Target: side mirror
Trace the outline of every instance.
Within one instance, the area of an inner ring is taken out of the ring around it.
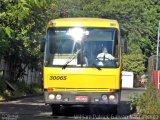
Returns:
[[[126,54],[128,50],[127,45],[127,40],[123,38],[122,39],[122,53],[125,54]]]
[[[45,43],[46,39],[44,38],[41,39],[40,47],[40,51],[43,52],[44,52],[45,47]]]

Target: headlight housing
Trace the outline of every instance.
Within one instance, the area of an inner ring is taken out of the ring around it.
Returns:
[[[62,95],[61,94],[57,94],[56,96],[56,100],[61,100],[62,99]]]
[[[102,97],[101,97],[103,101],[107,101],[108,99],[107,95],[102,95]]]
[[[48,98],[50,99],[48,100],[54,100],[55,96],[54,94],[49,94]]]
[[[109,95],[109,100],[112,101],[116,99],[115,95]]]

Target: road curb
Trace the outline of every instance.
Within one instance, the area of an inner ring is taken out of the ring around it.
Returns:
[[[0,100],[0,102],[6,102],[20,99],[32,97],[37,97],[43,95],[43,93],[39,93],[41,94],[31,94],[17,97],[9,97],[4,100]]]
[[[122,88],[122,90],[126,90],[133,91],[133,90],[136,91],[145,91],[147,89],[145,88]]]

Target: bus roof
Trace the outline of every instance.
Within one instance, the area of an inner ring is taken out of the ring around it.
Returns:
[[[49,27],[104,27],[115,28],[119,29],[119,26],[117,21],[115,20],[110,19],[94,18],[61,18],[59,19],[54,19],[49,21],[48,26]]]

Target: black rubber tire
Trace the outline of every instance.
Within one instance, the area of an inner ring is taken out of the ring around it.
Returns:
[[[112,116],[116,116],[118,113],[118,105],[113,105],[113,107],[111,109],[110,115]]]
[[[53,104],[49,105],[51,106],[52,114],[52,116],[55,116],[60,115],[61,112],[60,105]]]

